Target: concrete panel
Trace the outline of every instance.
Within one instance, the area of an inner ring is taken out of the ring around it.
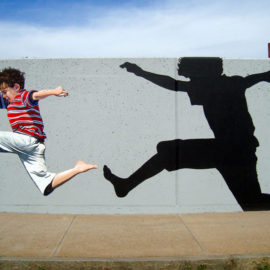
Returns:
[[[128,59],[42,59],[38,60],[13,60],[0,62],[1,69],[9,66],[23,70],[26,74],[26,89],[45,89],[61,85],[69,91],[70,96],[66,98],[51,97],[40,102],[40,107],[48,139],[46,143],[46,157],[49,170],[58,172],[71,167],[80,159],[97,163],[100,167],[96,170],[77,177],[57,190],[48,197],[42,197],[32,183],[16,156],[0,154],[0,162],[4,168],[11,168],[2,172],[1,197],[1,211],[44,212],[68,212],[91,213],[132,212],[142,208],[175,208],[175,174],[162,173],[136,189],[127,198],[121,199],[116,197],[111,184],[104,179],[102,168],[104,164],[109,165],[116,174],[126,177],[139,167],[156,152],[156,143],[162,140],[175,137],[175,105],[174,96],[129,73],[119,67]],[[175,59],[140,59],[135,62],[146,69],[156,66],[156,71],[174,76]],[[11,130],[5,115],[5,111],[1,111],[0,130]]]
[[[219,214],[181,215],[184,222],[190,229],[190,231],[198,241],[198,242],[205,251],[214,255],[227,254],[263,254],[267,253],[270,247],[270,230],[267,224],[270,219],[269,212],[251,212],[249,213],[231,213]],[[266,223],[261,223],[262,217],[266,219]],[[215,238],[215,244],[213,241]]]
[[[154,215],[150,216],[144,215],[140,216],[136,215],[125,216],[124,220],[122,216],[90,216],[87,215],[83,216],[78,216],[73,223],[59,250],[54,256],[64,258],[74,257],[79,258],[91,257],[96,258],[128,258],[133,256],[138,258],[149,257],[185,257],[201,255],[201,250],[197,243],[177,215]],[[88,243],[87,246],[82,243]],[[76,245],[76,250],[73,249]]]
[[[185,169],[177,171],[178,198],[179,212],[190,212],[241,211],[241,209],[220,173],[215,169],[198,170],[190,169]],[[269,171],[268,166],[270,159],[269,150],[269,131],[267,127],[270,120],[270,106],[269,83],[262,81],[247,89],[246,94],[246,98],[249,112],[252,118],[255,128],[255,135],[258,140],[260,145],[257,149],[256,154],[258,158],[257,165],[257,173],[262,192],[269,194],[270,192]],[[186,93],[178,93],[177,98],[177,137],[183,139],[214,138],[214,134],[210,128],[203,111],[202,106],[191,106],[190,99]],[[223,59],[223,74],[230,76],[240,76],[245,77],[249,75],[264,72],[270,70],[270,60],[227,59]],[[178,80],[184,78],[177,76]]]
[[[22,215],[24,216],[13,214],[2,214],[0,217],[0,222],[1,226],[0,231],[0,252],[1,256],[22,257],[31,257],[36,256],[41,257],[50,257],[56,248],[74,219],[73,215],[46,215],[42,216],[38,215]]]

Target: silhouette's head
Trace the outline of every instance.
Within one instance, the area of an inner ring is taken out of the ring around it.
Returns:
[[[183,76],[192,78],[193,77],[212,77],[221,76],[221,75],[223,71],[223,67],[222,58],[216,57],[182,57],[184,58],[179,58],[178,67],[178,74]]]

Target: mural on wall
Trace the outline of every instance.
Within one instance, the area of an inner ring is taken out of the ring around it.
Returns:
[[[121,178],[111,172],[110,168],[105,165],[103,169],[105,178],[112,184],[118,197],[124,197],[133,189],[146,180],[156,175],[165,169],[171,171],[185,168],[200,169],[216,168],[224,179],[235,198],[243,210],[259,210],[270,209],[270,194],[262,194],[257,175],[256,166],[257,161],[256,152],[259,143],[254,134],[255,128],[247,104],[245,93],[248,88],[262,81],[270,82],[270,71],[246,76],[247,77],[223,75],[223,62],[221,58],[185,57],[179,59],[178,68],[178,74],[187,78],[189,80],[176,80],[168,76],[153,73],[144,70],[135,64],[127,62],[121,65],[120,67],[167,90],[186,92],[190,99],[191,105],[198,105],[203,107],[204,114],[213,133],[215,138],[181,140],[180,138],[168,141],[162,141],[157,144],[157,152],[139,168],[127,178]]]

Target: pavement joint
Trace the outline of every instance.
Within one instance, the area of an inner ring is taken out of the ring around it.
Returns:
[[[52,252],[50,256],[51,257],[55,257],[58,252],[59,251],[66,236],[69,232],[71,228],[73,223],[75,220],[77,216],[76,214],[72,219],[66,230],[61,238],[55,248]]]
[[[189,233],[195,242],[196,242],[200,249],[202,253],[202,254],[207,255],[207,251],[206,251],[198,240],[195,236],[191,230],[187,225],[184,220],[181,216],[180,214],[178,215],[181,221],[184,225],[186,229]]]

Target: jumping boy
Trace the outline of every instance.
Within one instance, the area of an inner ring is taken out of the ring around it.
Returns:
[[[5,68],[0,74],[0,109],[7,109],[7,115],[13,132],[0,132],[0,152],[14,153],[18,155],[31,178],[37,186],[43,195],[49,195],[53,190],[66,182],[76,175],[99,167],[94,164],[88,164],[82,161],[78,161],[73,168],[56,174],[48,172],[45,161],[45,146],[44,142],[46,138],[44,131],[43,121],[39,109],[38,101],[53,95],[59,97],[64,97],[68,96],[68,92],[64,88],[60,86],[54,89],[37,91],[33,90],[32,91],[24,90],[24,84],[25,82],[24,73],[17,69],[11,68]]]

